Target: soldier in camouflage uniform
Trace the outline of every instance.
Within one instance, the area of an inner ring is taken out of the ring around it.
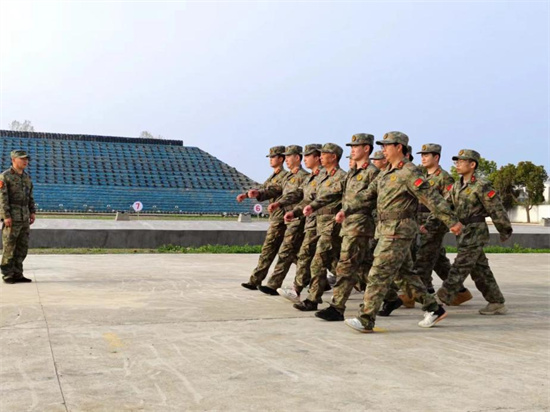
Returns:
[[[372,211],[375,206],[375,202],[355,205],[357,193],[368,188],[369,184],[375,179],[379,172],[377,168],[369,163],[369,156],[372,151],[374,143],[374,135],[361,133],[352,136],[352,141],[346,145],[351,146],[352,158],[359,166],[349,171],[344,182],[344,192],[342,200],[342,210],[334,217],[337,223],[343,223],[341,232],[342,244],[340,255],[336,270],[337,280],[333,290],[333,296],[329,307],[317,312],[315,316],[328,321],[344,321],[345,303],[346,303],[354,286],[363,279],[360,277],[365,270],[368,275],[373,258],[367,256],[369,241],[373,238],[375,229]],[[345,211],[353,207],[356,211],[344,220]]]
[[[461,235],[457,237],[457,255],[451,269],[448,277],[436,294],[442,302],[448,304],[453,302],[467,276],[471,275],[478,289],[489,304],[478,312],[483,315],[490,315],[505,314],[507,310],[504,298],[493,275],[483,248],[489,242],[489,233],[485,218],[490,215],[493,223],[499,232],[501,241],[507,240],[512,234],[512,227],[507,213],[498,195],[489,182],[476,176],[475,172],[480,160],[480,154],[474,150],[464,149],[451,159],[455,161],[457,172],[461,176],[460,180],[449,186],[446,194],[448,202],[453,206],[456,214],[465,227]]]
[[[311,173],[296,190],[287,194],[280,199],[279,203],[284,204],[292,204],[298,201],[300,202],[293,207],[295,208],[284,215],[285,221],[290,222],[303,216],[303,208],[314,200],[319,182],[324,176],[325,172],[322,168],[320,161],[321,151],[322,146],[319,144],[311,144],[305,146],[303,154],[305,166],[312,171]],[[316,213],[305,218],[304,237],[297,258],[298,259],[294,283],[291,288],[286,287],[277,289],[278,294],[296,303],[300,302],[300,292],[310,283],[311,277],[311,264],[319,237],[316,225]]]
[[[3,223],[2,234],[3,251],[1,265],[1,270],[4,282],[10,284],[32,282],[32,280],[23,276],[23,262],[27,255],[29,242],[30,226],[34,223],[36,211],[33,195],[33,185],[29,176],[25,171],[31,158],[24,150],[16,150],[11,152],[12,167],[0,174],[0,212]]]
[[[375,167],[376,167],[380,170],[384,170],[387,167],[388,163],[382,151],[376,151],[370,159]]]
[[[277,289],[280,288],[292,263],[296,263],[296,258],[304,237],[304,232],[305,218],[298,218],[287,223],[284,238],[278,253],[278,260],[274,270],[266,286],[261,285],[257,288],[262,292],[271,295],[278,295]],[[284,153],[287,166],[290,171],[282,183],[282,193],[279,186],[266,190],[265,197],[278,197],[279,200],[270,204],[268,208],[268,212],[272,213],[281,208],[285,212],[293,209],[300,199],[295,199],[294,203],[287,203],[288,195],[290,193],[296,192],[303,182],[310,175],[301,166],[303,147],[296,145],[287,146]]]
[[[303,311],[312,311],[317,310],[317,305],[322,302],[321,297],[327,287],[327,269],[334,274],[340,253],[341,241],[339,234],[341,225],[334,220],[335,216],[341,208],[343,191],[346,174],[338,165],[343,152],[341,147],[332,143],[325,143],[321,150],[321,161],[326,173],[319,182],[316,199],[303,209],[304,216],[309,216],[315,211],[317,215],[317,232],[320,236],[316,246],[316,250],[311,265],[311,281],[308,296],[304,301],[294,304],[294,308]]]
[[[422,175],[419,169],[405,158],[408,136],[400,132],[388,132],[377,144],[382,145],[385,156],[389,163],[388,168],[380,173],[368,189],[357,194],[357,208],[363,202],[368,202],[376,199],[379,222],[375,232],[378,242],[374,255],[374,263],[368,277],[368,282],[363,304],[359,312],[359,317],[346,320],[346,324],[356,330],[365,333],[373,332],[375,320],[385,295],[393,281],[398,278],[403,285],[407,285],[407,290],[411,289],[423,304],[424,318],[418,325],[422,327],[431,327],[446,316],[446,312],[436,301],[433,295],[428,294],[422,281],[412,270],[412,264],[410,245],[417,232],[416,214],[419,200],[425,204],[455,233],[460,233],[462,225],[458,221],[443,198],[435,191],[431,190],[431,186]],[[351,208],[345,211],[346,216],[351,215],[355,210]]]
[[[280,209],[270,214],[270,224],[262,248],[257,267],[254,270],[248,282],[240,285],[251,290],[256,290],[267,275],[270,267],[284,238],[286,227],[283,218],[283,213]],[[276,146],[271,148],[267,156],[270,160],[270,165],[274,170],[273,174],[269,177],[259,189],[252,189],[237,196],[237,201],[241,202],[246,198],[256,198],[259,202],[269,200],[271,203],[277,201],[277,197],[274,198],[266,196],[266,193],[272,193],[274,187],[279,190],[278,193],[282,193],[281,185],[288,173],[283,167],[285,146]]]

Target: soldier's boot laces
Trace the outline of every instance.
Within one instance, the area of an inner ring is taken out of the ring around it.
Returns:
[[[393,301],[384,301],[384,303],[382,309],[378,313],[379,316],[383,316],[385,317],[390,316],[391,313],[396,309],[402,306],[403,305],[403,301],[399,298],[397,300]]]
[[[293,307],[301,311],[316,311],[317,309],[318,304],[307,299],[302,302],[294,304]]]
[[[429,328],[433,326],[440,321],[447,317],[447,314],[442,305],[439,305],[439,306],[438,310],[432,312],[426,311],[424,314],[424,319],[417,324],[421,327],[428,328]]]
[[[468,289],[464,289],[466,290],[459,292],[451,303],[450,306],[459,306],[459,305],[472,299],[473,297],[471,293]]]
[[[329,321],[344,321],[344,317],[342,313],[340,313],[337,309],[332,306],[329,306],[329,307],[321,310],[315,313],[315,316],[324,320]]]
[[[300,295],[296,290],[294,287],[290,288],[286,287],[287,288],[278,288],[277,291],[279,295],[295,303],[299,303],[300,301]]]
[[[262,286],[261,284],[258,288],[260,291],[266,294],[276,296],[280,294],[274,289],[267,286]]]
[[[415,301],[414,297],[410,297],[406,294],[402,294],[404,295],[399,295],[399,299],[401,300],[404,307],[407,308],[414,308],[415,306]]]
[[[507,307],[502,303],[488,303],[484,308],[479,310],[480,315],[503,315],[507,313],[508,311]]]
[[[257,290],[257,286],[249,282],[245,282],[247,283],[241,283],[241,286],[250,290]]]
[[[359,332],[364,333],[372,333],[374,328],[374,322],[370,321],[368,322],[366,326],[361,322],[359,318],[347,318],[349,319],[345,319],[345,324],[351,328]]]

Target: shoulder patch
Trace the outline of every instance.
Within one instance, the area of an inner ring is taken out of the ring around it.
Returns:
[[[421,178],[419,178],[414,182],[414,186],[418,187],[422,185],[424,182],[425,181]]]
[[[0,188],[1,190],[4,186],[4,181],[2,180],[0,180]]]
[[[487,194],[488,198],[490,198],[490,199],[494,197],[496,194],[497,193],[493,190],[489,191]]]
[[[449,184],[446,188],[447,191],[451,191],[453,187],[453,184]]]

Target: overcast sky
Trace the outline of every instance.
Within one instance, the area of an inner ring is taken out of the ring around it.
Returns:
[[[30,120],[36,131],[137,137],[143,129],[170,139],[182,139],[185,145],[200,147],[259,182],[271,173],[265,156],[270,146],[332,142],[344,145],[355,132],[368,132],[380,139],[386,131],[397,130],[408,133],[415,152],[424,142],[442,143],[444,166],[450,168],[450,157],[463,148],[473,148],[500,166],[528,159],[549,169],[549,8],[547,1],[361,2],[189,2],[81,2],[2,0],[0,14],[1,69],[0,128],[7,129],[12,120]]]

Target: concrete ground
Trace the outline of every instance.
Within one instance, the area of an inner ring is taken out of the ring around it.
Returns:
[[[35,411],[476,411],[549,411],[549,284],[550,254],[496,255],[488,256],[511,311],[505,316],[481,316],[477,312],[485,303],[469,279],[467,283],[475,298],[462,306],[449,308],[450,316],[430,330],[416,326],[422,315],[420,309],[398,309],[393,317],[377,319],[380,332],[368,335],[357,333],[340,322],[328,323],[294,309],[286,300],[242,288],[257,260],[257,255],[31,255],[26,262],[26,275],[34,279],[34,284],[0,285],[0,412]],[[347,315],[354,316],[362,295],[352,294]],[[286,282],[290,285],[294,272],[292,268]]]

